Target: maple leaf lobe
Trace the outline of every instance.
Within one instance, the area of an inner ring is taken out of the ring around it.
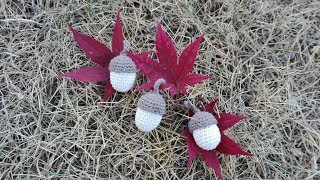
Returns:
[[[149,78],[149,82],[146,83],[140,86],[137,90],[152,89],[153,83],[158,79],[162,78],[166,80],[166,84],[162,87],[170,88],[170,94],[173,96],[179,92],[187,95],[188,93],[185,86],[192,86],[202,81],[212,77],[198,74],[189,74],[192,70],[194,63],[195,58],[199,48],[203,35],[198,38],[188,46],[182,53],[182,57],[178,57],[175,47],[170,37],[164,32],[160,22],[157,28],[156,39],[156,50],[159,62],[152,59],[148,57],[137,56],[133,55],[129,55],[133,60],[138,68]]]
[[[118,10],[117,14],[116,21],[113,31],[112,40],[112,49],[114,56],[118,56],[123,49],[124,47],[124,38],[121,25],[120,15],[120,11]]]
[[[217,151],[224,154],[231,155],[238,155],[253,156],[253,154],[246,152],[239,147],[234,141],[223,133],[224,130],[232,126],[241,120],[247,118],[243,116],[239,116],[228,113],[220,113],[220,116],[216,115],[215,116],[218,122],[218,127],[220,123],[221,141],[216,149],[208,151],[205,150],[196,145],[193,136],[188,129],[184,130],[180,135],[186,137],[187,139],[188,151],[189,157],[187,165],[189,168],[190,164],[199,153],[203,156],[202,157],[208,166],[215,171],[218,176],[223,180],[223,175],[221,171],[220,163],[218,158],[216,152]],[[218,101],[216,98],[215,100],[205,105],[204,107],[200,108],[202,111],[206,111],[212,113],[213,113],[213,109],[215,105]],[[192,117],[194,113],[189,112],[189,116]]]
[[[90,59],[94,62],[102,66],[107,66],[111,59],[114,57],[113,54],[109,48],[105,45],[94,38],[85,34],[83,34],[73,29],[72,24],[68,24],[69,28],[72,33],[74,38],[79,46],[87,56]]]
[[[120,10],[118,10],[115,26],[113,30],[112,41],[112,48],[113,52],[105,45],[94,38],[90,36],[81,33],[73,29],[71,22],[68,26],[73,35],[74,38],[79,46],[87,56],[89,58],[94,62],[100,65],[100,67],[88,67],[73,71],[58,75],[58,77],[67,77],[86,82],[92,82],[107,81],[105,88],[104,97],[105,101],[112,96],[115,92],[114,88],[111,85],[109,80],[110,78],[110,73],[108,68],[107,68],[112,58],[120,54],[124,47],[124,38],[121,25],[120,18]]]

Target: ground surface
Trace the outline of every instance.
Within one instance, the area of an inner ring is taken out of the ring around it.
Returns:
[[[188,119],[182,105],[175,105],[181,100],[172,100],[165,91],[168,107],[160,127],[151,133],[145,134],[138,131],[133,122],[137,99],[143,94],[135,91],[124,94],[119,93],[102,109],[99,104],[103,89],[102,84],[82,83],[67,79],[57,79],[55,75],[92,64],[76,44],[67,26],[71,21],[77,30],[89,34],[110,45],[112,30],[117,10],[120,6],[125,35],[133,44],[134,52],[141,52],[156,48],[154,44],[157,23],[161,20],[166,31],[173,39],[179,51],[200,34],[205,33],[205,39],[202,44],[194,70],[215,77],[189,89],[190,94],[189,98],[199,106],[216,98],[220,99],[216,109],[248,116],[249,120],[240,123],[226,132],[255,157],[219,156],[226,179],[320,179],[320,125],[319,121],[320,89],[320,62],[319,58],[320,40],[320,1],[299,1],[251,0],[236,1],[230,0],[206,2],[202,1],[125,1],[121,3],[111,1],[77,0],[72,1],[58,0],[1,0],[0,5],[0,129],[0,176],[6,179],[56,178],[81,179],[215,179],[215,173],[206,166],[201,158],[197,158],[189,170],[185,168],[187,160],[187,149],[185,140],[178,135],[186,126]],[[140,73],[137,85],[147,81]]]

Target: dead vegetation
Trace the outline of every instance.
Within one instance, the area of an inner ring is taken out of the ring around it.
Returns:
[[[186,141],[178,135],[186,126],[188,119],[185,111],[179,103],[181,99],[174,100],[167,96],[168,108],[160,127],[151,133],[145,134],[138,131],[133,122],[137,99],[144,93],[134,91],[124,94],[119,93],[102,109],[100,105],[104,84],[82,83],[67,79],[57,79],[55,75],[92,64],[76,44],[66,25],[71,22],[77,30],[89,34],[110,45],[112,30],[117,10],[120,6],[125,35],[131,42],[136,53],[154,49],[155,32],[158,21],[162,21],[165,28],[180,50],[193,39],[205,32],[205,37],[193,70],[216,77],[189,89],[190,94],[189,98],[200,105],[216,98],[220,99],[216,111],[226,111],[249,116],[249,120],[240,123],[227,133],[245,149],[253,153],[254,157],[236,157],[219,155],[225,179],[320,179],[320,117],[320,55],[320,2],[315,0],[304,1],[300,0],[276,1],[251,0],[237,1],[230,0],[220,1],[125,1],[121,3],[110,1],[78,0],[74,1],[16,0],[1,0],[0,5],[0,130],[0,176],[5,179],[178,179],[215,179],[215,175],[199,157],[188,170],[185,166],[187,161]],[[141,74],[137,84],[147,81]]]

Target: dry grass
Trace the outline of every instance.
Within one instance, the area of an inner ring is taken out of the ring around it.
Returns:
[[[185,140],[179,137],[179,132],[185,128],[188,120],[184,109],[176,103],[182,100],[173,100],[165,93],[169,106],[160,127],[151,133],[145,134],[138,131],[133,122],[137,99],[142,94],[138,92],[119,93],[104,108],[100,108],[103,86],[56,78],[57,74],[92,64],[79,49],[66,26],[71,21],[75,28],[82,32],[93,36],[110,45],[112,30],[118,5],[121,7],[123,24],[126,36],[133,44],[135,53],[154,49],[155,30],[158,22],[162,21],[165,28],[174,41],[179,51],[196,36],[202,33],[206,35],[196,62],[195,71],[215,76],[215,78],[189,89],[191,99],[201,104],[216,98],[221,99],[216,110],[231,112],[249,116],[249,120],[241,123],[228,131],[228,135],[235,139],[243,148],[255,154],[255,157],[235,157],[220,155],[224,176],[229,179],[320,179],[320,120],[319,116],[320,96],[320,28],[320,3],[316,0],[296,0],[276,1],[252,0],[236,1],[230,0],[206,2],[202,1],[128,1],[120,3],[111,1],[73,0],[1,0],[0,5],[1,20],[0,29],[0,91],[0,176],[4,179],[138,179],[215,179],[215,174],[198,157],[189,170],[185,169],[187,154]],[[147,80],[140,75],[138,85]]]

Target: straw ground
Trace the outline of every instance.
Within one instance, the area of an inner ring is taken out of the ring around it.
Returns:
[[[82,67],[93,65],[75,43],[67,24],[72,23],[77,30],[93,36],[109,45],[117,9],[120,7],[125,35],[132,43],[133,51],[137,53],[155,49],[155,34],[157,25],[160,20],[180,51],[196,37],[204,32],[205,36],[193,71],[216,77],[189,89],[190,94],[189,98],[199,106],[216,98],[221,99],[216,108],[217,112],[225,111],[248,116],[248,120],[240,123],[226,133],[243,147],[256,156],[244,157],[219,155],[224,176],[229,179],[320,179],[320,140],[319,124],[320,86],[319,82],[320,74],[319,45],[320,29],[320,3],[316,0],[294,0],[278,1],[274,0],[214,1],[125,1],[121,2],[84,0],[69,1],[59,0],[1,0],[0,5],[0,58],[0,176],[4,179],[177,179],[216,179],[215,173],[205,165],[201,158],[197,158],[189,169],[184,168],[188,159],[185,139],[178,135],[186,127],[188,120],[185,109],[180,104],[183,98],[171,99],[166,91],[162,92],[168,101],[167,111],[159,128],[147,134],[138,131],[133,122],[134,115],[138,98],[145,92],[132,91],[126,94],[118,93],[102,108],[100,104],[103,91],[103,84],[83,83],[67,79],[55,78],[59,74]],[[146,78],[140,73],[136,85],[146,82]]]

